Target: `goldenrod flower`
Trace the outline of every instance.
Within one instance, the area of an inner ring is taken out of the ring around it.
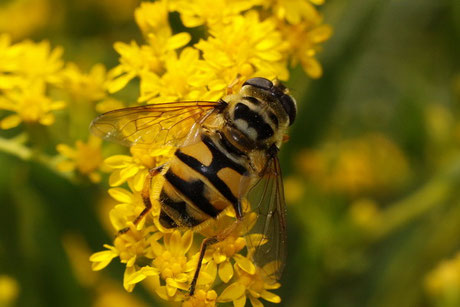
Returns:
[[[192,100],[212,100],[212,94],[206,86],[212,78],[211,74],[206,75],[202,68],[206,63],[199,58],[199,51],[193,48],[188,47],[183,50],[179,56],[174,53],[168,54],[166,64],[166,72],[161,76],[151,73],[145,73],[141,80],[141,96],[139,100],[144,101],[148,100],[149,103],[165,101]]]
[[[0,32],[6,32],[15,38],[22,38],[34,33],[43,28],[43,26],[47,25],[51,19],[51,12],[55,18],[56,13],[56,9],[51,7],[51,0],[23,0],[21,1],[2,1],[0,5]]]
[[[323,145],[320,149],[305,151],[298,155],[298,161],[299,165],[308,178],[326,190],[330,190],[348,193],[354,195],[367,191],[380,190],[395,187],[399,184],[403,183],[408,177],[409,173],[408,164],[405,157],[400,149],[390,140],[379,134],[369,134],[359,138],[347,140],[340,142],[330,142]]]
[[[305,0],[271,0],[267,1],[264,1],[264,6],[272,8],[274,15],[280,19],[285,19],[291,24],[297,24],[304,20],[316,23],[320,18],[319,14],[315,8],[309,1]],[[311,2],[319,5],[321,1],[316,0]]]
[[[273,263],[269,263],[262,268],[257,268],[253,271],[246,270],[235,264],[235,269],[237,273],[237,280],[226,288],[223,291],[216,301],[221,302],[233,302],[234,306],[239,307],[244,307],[248,298],[251,302],[252,306],[263,306],[259,299],[262,298],[267,301],[274,303],[280,303],[281,299],[279,296],[268,291],[271,290],[278,289],[281,285],[273,280],[270,276],[271,276],[275,273],[276,267]]]
[[[0,50],[0,54],[6,55],[6,57],[2,59],[0,58],[0,73],[8,73],[10,77],[18,76],[24,78],[24,83],[39,81],[55,84],[60,80],[61,76],[59,75],[64,64],[61,58],[64,50],[60,47],[55,48],[51,50],[50,42],[44,41],[37,43],[27,40],[14,45],[9,45],[8,35],[0,40],[4,41],[0,45],[5,50]]]
[[[242,268],[246,268],[250,271],[255,270],[255,267],[249,259],[244,257],[239,254],[247,245],[247,241],[253,240],[255,243],[257,234],[246,235],[252,228],[256,222],[257,216],[254,212],[246,212],[246,213],[241,223],[223,240],[210,246],[207,251],[205,257],[205,261],[214,262],[218,267],[218,277],[225,283],[229,282],[234,275],[232,260]],[[221,217],[218,223],[211,223],[208,227],[199,231],[207,237],[217,236],[225,231],[235,222],[233,214],[228,214],[232,211],[228,210],[227,216]],[[244,201],[246,210],[249,209],[248,204]],[[260,242],[260,239],[256,242]]]
[[[181,19],[186,27],[195,27],[204,24],[210,25],[221,24],[225,24],[231,21],[232,18],[256,5],[260,5],[263,1],[259,0],[251,0],[247,1],[243,0],[199,0],[195,1],[179,0],[172,0],[170,5],[172,10],[177,11],[181,14]]]
[[[58,170],[65,172],[71,172],[77,170],[80,174],[88,176],[92,182],[98,182],[101,180],[101,176],[98,171],[103,163],[103,158],[101,148],[101,144],[102,140],[94,136],[90,136],[88,142],[86,143],[80,140],[75,141],[75,149],[65,144],[61,144],[57,145],[57,151],[66,159],[58,163],[57,166]]]
[[[152,266],[158,270],[161,277],[165,282],[165,285],[158,284],[155,290],[161,294],[165,294],[169,297],[174,297],[178,288],[185,291],[189,290],[189,282],[191,279],[190,271],[193,275],[193,271],[196,266],[196,260],[187,257],[187,253],[192,245],[193,241],[193,231],[186,231],[181,237],[181,233],[177,230],[173,231],[175,232],[164,234],[162,245],[155,241],[152,242],[152,248],[155,258],[152,263]]]
[[[213,290],[206,291],[201,289],[198,289],[195,294],[182,304],[182,307],[212,307],[216,305],[217,295],[217,293]]]
[[[0,305],[3,306],[9,306],[9,305],[14,303],[14,302],[18,296],[19,292],[19,285],[16,279],[13,278],[7,275],[0,275]]]
[[[74,98],[82,98],[91,101],[97,101],[103,99],[106,95],[106,68],[101,64],[97,64],[92,67],[88,73],[83,73],[75,63],[68,63],[62,73],[62,85]]]
[[[228,25],[223,26],[222,24],[211,26],[209,30],[210,36],[207,40],[201,40],[195,47],[203,52],[203,57],[205,61],[205,68],[215,74],[214,81],[210,87],[223,88],[230,84],[240,75],[243,80],[255,75],[268,78],[278,77],[280,79],[285,80],[289,77],[286,65],[286,54],[288,45],[282,38],[281,34],[276,28],[276,22],[272,19],[260,20],[259,14],[255,11],[250,11],[244,15],[235,16]]]
[[[0,36],[0,91],[0,109],[10,111],[15,113],[8,116],[0,121],[0,128],[5,129],[9,129],[18,126],[21,122],[34,123],[39,123],[43,125],[50,125],[54,123],[55,118],[53,112],[64,108],[66,103],[60,100],[54,101],[47,93],[49,84],[57,84],[61,79],[61,70],[63,65],[62,56],[62,48],[56,48],[52,50],[49,43],[45,41],[38,43],[34,43],[30,41],[26,41],[16,44],[11,44],[11,39],[8,35],[4,34]]]
[[[0,122],[0,128],[5,129],[9,129],[18,126],[21,122],[32,123],[39,123],[43,125],[48,126],[54,123],[55,117],[52,111],[61,110],[67,105],[64,101],[54,101],[45,95],[45,85],[41,82],[36,82],[28,87],[21,90],[12,90],[6,91],[4,95],[0,97],[0,109],[14,112],[16,113],[3,118]]]
[[[451,299],[456,298],[453,301],[454,305],[460,304],[460,297],[457,295],[460,291],[460,253],[458,253],[454,258],[441,261],[425,278],[425,287],[428,293],[432,296],[439,298],[449,298]]]
[[[118,231],[124,228],[128,225],[128,222],[133,221],[142,211],[145,207],[142,197],[140,192],[135,190],[132,186],[132,181],[128,181],[129,186],[131,190],[134,190],[134,192],[118,187],[109,189],[108,192],[113,199],[117,201],[117,205],[110,211],[110,220],[114,228]]]
[[[176,51],[173,51],[184,46],[190,41],[191,36],[187,33],[183,33],[173,34],[168,22],[168,9],[165,0],[153,3],[144,3],[135,11],[136,20],[139,26],[143,31],[150,45],[139,45],[133,41],[130,45],[119,42],[115,43],[115,49],[121,56],[119,65],[113,69],[109,73],[111,80],[108,85],[108,89],[111,93],[121,90],[131,80],[135,77],[141,77],[147,73],[157,74],[164,71],[164,66],[167,61],[165,57]]]
[[[168,160],[173,152],[172,148],[166,147],[152,149],[140,146],[132,146],[130,149],[132,156],[124,155],[115,155],[108,158],[104,161],[108,167],[114,170],[111,174],[109,180],[110,186],[119,186],[131,178],[133,178],[133,188],[138,191],[142,189],[148,170],[160,165]]]
[[[320,51],[319,44],[320,44],[329,39],[332,34],[332,28],[328,25],[321,24],[313,27],[308,25],[308,23],[303,22],[295,25],[284,24],[280,24],[280,29],[289,44],[289,49],[292,50],[291,61],[293,66],[300,62],[305,72],[313,78],[319,78],[322,74],[322,69],[321,65],[315,57],[319,49]]]

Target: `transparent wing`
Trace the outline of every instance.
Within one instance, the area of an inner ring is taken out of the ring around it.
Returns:
[[[269,277],[275,280],[279,279],[284,268],[286,257],[286,243],[287,239],[286,224],[286,209],[280,164],[278,159],[275,155],[269,162],[263,176],[249,192],[247,197],[251,205],[252,210],[257,213],[258,217],[254,226],[246,237],[250,255],[252,253],[253,260],[260,268],[269,268],[265,271]]]
[[[199,125],[222,103],[218,102],[198,101],[191,102],[173,102],[126,108],[112,111],[103,114],[94,119],[90,126],[90,130],[96,135],[104,139],[127,146],[131,146],[135,144],[140,144],[152,146],[158,145],[159,146],[166,145],[179,146],[189,135],[195,124]]]

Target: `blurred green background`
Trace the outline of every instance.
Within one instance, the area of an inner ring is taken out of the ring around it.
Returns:
[[[299,116],[281,153],[288,204],[288,229],[290,238],[287,267],[278,293],[283,299],[282,306],[375,307],[460,306],[460,12],[460,2],[456,0],[329,0],[320,9],[327,23],[333,26],[334,34],[319,57],[324,69],[323,78],[313,81],[299,68],[294,69],[288,84],[299,103]],[[88,182],[72,182],[36,162],[26,162],[0,151],[0,306],[159,306],[152,296],[139,286],[133,294],[126,294],[122,288],[123,266],[116,261],[102,272],[91,272],[88,257],[114,238],[101,218],[107,215],[106,184],[94,185]],[[29,37],[36,41],[47,39],[54,46],[64,46],[64,60],[75,62],[85,70],[99,62],[110,68],[116,65],[118,57],[112,46],[115,41],[143,40],[132,16],[138,0],[75,1],[47,0],[0,0],[0,32],[10,32],[16,42]],[[0,137],[10,137],[10,132],[0,130]]]

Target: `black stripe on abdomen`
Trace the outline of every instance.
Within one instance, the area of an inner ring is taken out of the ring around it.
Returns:
[[[198,179],[193,181],[186,181],[182,179],[175,174],[169,169],[164,176],[167,181],[181,194],[185,197],[197,208],[198,208],[206,214],[212,217],[216,217],[222,211],[215,208],[204,195],[204,188],[205,190],[204,182]],[[186,212],[186,208],[181,206],[175,206],[162,202],[166,205],[177,211],[183,210],[185,214],[190,215]]]
[[[192,169],[205,177],[219,192],[222,195],[235,207],[238,205],[238,199],[231,191],[227,184],[217,176],[218,171],[225,168],[230,168],[242,175],[247,173],[247,169],[242,165],[232,160],[219,150],[219,149],[208,136],[203,136],[202,139],[203,143],[208,147],[212,154],[212,161],[209,166],[203,165],[199,160],[180,151],[180,149],[176,151],[175,155],[184,163]]]
[[[164,228],[175,228],[179,226],[193,227],[203,222],[196,219],[187,212],[187,208],[188,204],[184,201],[175,201],[170,198],[168,194],[162,191],[160,196],[160,200],[163,206],[167,207],[164,212],[163,208],[160,213],[160,222]],[[171,216],[170,216],[165,212],[169,212]]]

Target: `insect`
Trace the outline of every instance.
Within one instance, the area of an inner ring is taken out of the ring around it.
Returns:
[[[245,81],[238,93],[229,94],[217,101],[170,102],[115,110],[101,115],[92,121],[90,129],[93,133],[105,139],[129,146],[133,145],[150,147],[171,145],[177,148],[169,162],[149,171],[142,192],[145,208],[134,221],[136,225],[151,210],[150,189],[153,176],[163,176],[165,180],[160,196],[161,212],[158,220],[164,228],[190,228],[197,227],[206,221],[217,218],[229,205],[233,208],[236,218],[235,225],[243,218],[244,212],[242,206],[244,197],[250,199],[252,210],[258,214],[257,228],[268,240],[247,243],[254,248],[253,260],[259,267],[271,260],[275,260],[277,264],[274,278],[278,279],[284,266],[286,237],[285,206],[284,192],[279,161],[277,155],[288,128],[293,122],[296,116],[297,109],[295,100],[289,93],[287,88],[276,79],[272,81],[258,77]],[[193,295],[204,255],[207,247],[226,238],[226,233],[204,239],[201,246],[199,261],[191,285],[190,294]],[[128,229],[124,229],[119,232],[124,233]]]

